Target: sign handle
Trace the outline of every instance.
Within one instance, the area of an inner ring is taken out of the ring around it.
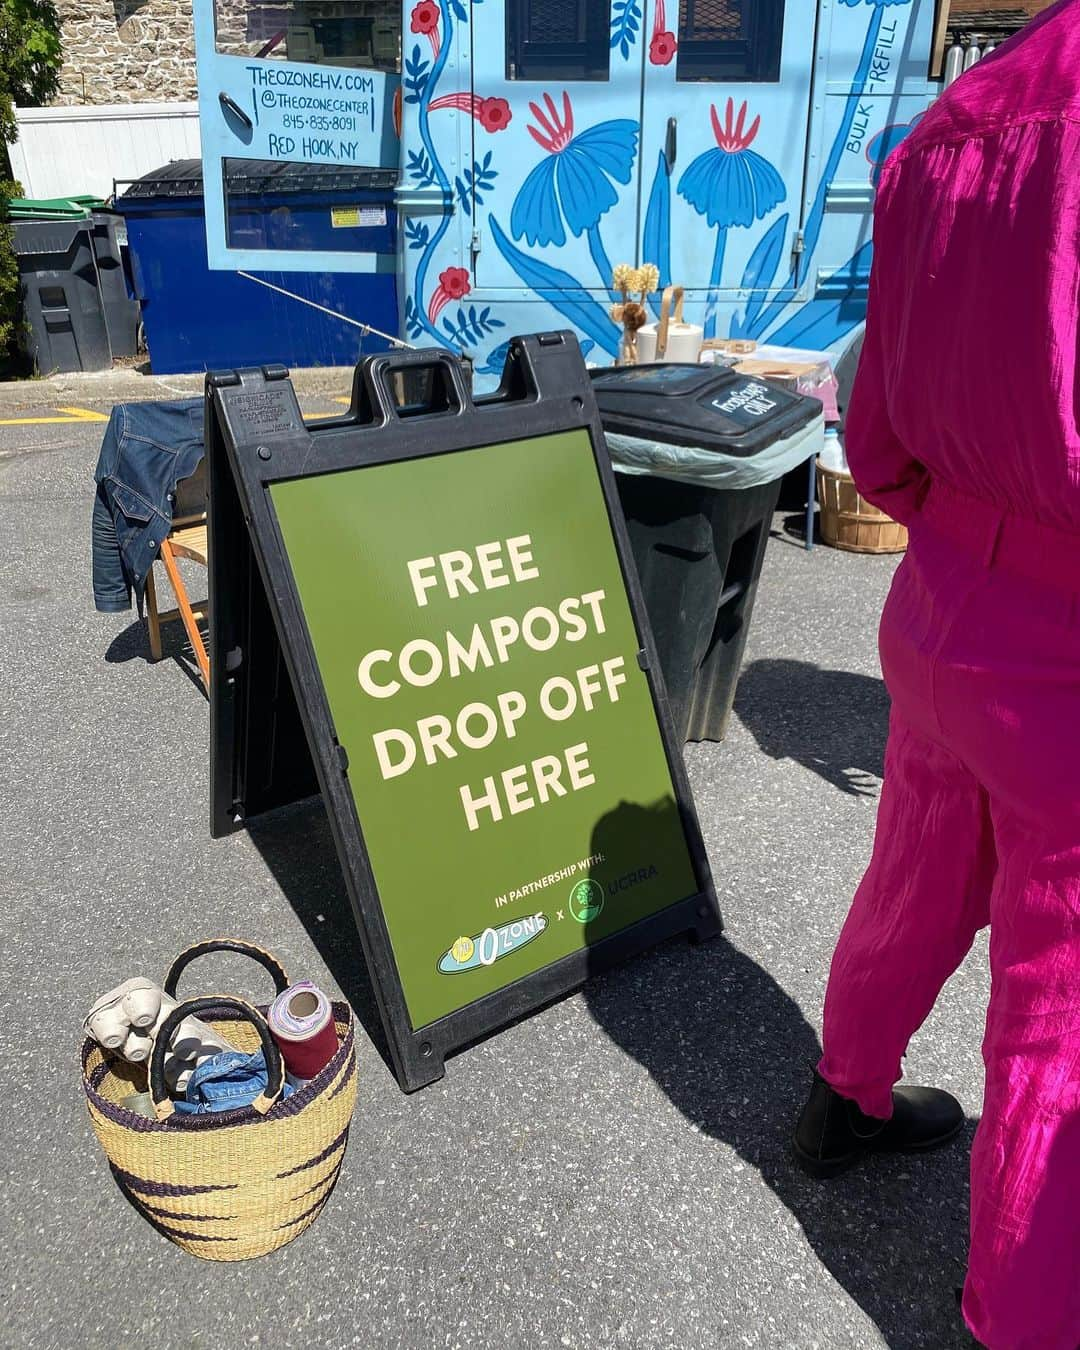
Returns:
[[[446,414],[456,415],[473,410],[473,400],[465,381],[461,364],[448,352],[428,349],[387,354],[374,359],[358,373],[363,375],[374,404],[382,413],[385,421],[405,420],[413,417]]]

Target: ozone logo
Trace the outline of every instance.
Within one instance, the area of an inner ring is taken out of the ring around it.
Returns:
[[[548,919],[542,912],[522,919],[509,922],[496,928],[489,927],[476,937],[460,936],[437,961],[437,970],[444,974],[454,974],[492,965],[498,960],[521,948],[545,932],[548,926]]]

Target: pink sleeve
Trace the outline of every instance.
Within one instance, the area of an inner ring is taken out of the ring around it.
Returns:
[[[896,434],[889,416],[886,375],[888,360],[883,320],[900,257],[892,255],[888,216],[889,186],[891,178],[887,168],[879,187],[874,220],[874,252],[865,338],[845,423],[845,450],[856,485],[863,497],[905,525],[915,516],[927,483],[927,470],[909,453]]]

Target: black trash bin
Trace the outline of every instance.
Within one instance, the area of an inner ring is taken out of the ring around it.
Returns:
[[[111,352],[113,358],[135,356],[139,349],[138,340],[140,321],[139,303],[129,292],[129,284],[125,260],[127,240],[126,223],[120,214],[105,210],[92,210],[91,221],[101,300]]]
[[[39,373],[107,370],[111,365],[111,352],[99,286],[91,219],[88,215],[81,218],[16,220],[13,224],[15,250],[20,277],[20,292],[27,333],[28,353]]]
[[[821,403],[722,367],[669,364],[594,371],[594,388],[617,477],[619,493],[677,731],[686,740],[723,740],[731,710],[768,538],[783,475],[793,464],[804,463],[823,443],[824,424]]]

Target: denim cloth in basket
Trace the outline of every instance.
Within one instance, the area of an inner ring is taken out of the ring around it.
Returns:
[[[132,589],[141,600],[147,575],[163,540],[171,528],[177,483],[193,474],[204,456],[203,398],[123,404],[114,406],[104,437],[95,474],[97,484],[92,519],[93,583],[96,610],[117,613],[130,608]]]
[[[260,1050],[250,1054],[239,1051],[224,1051],[207,1059],[193,1071],[186,1088],[184,1100],[177,1100],[174,1104],[177,1112],[183,1114],[204,1114],[250,1106],[266,1088],[268,1079],[263,1052]],[[291,1096],[293,1088],[286,1082],[283,1087],[282,1098]]]

